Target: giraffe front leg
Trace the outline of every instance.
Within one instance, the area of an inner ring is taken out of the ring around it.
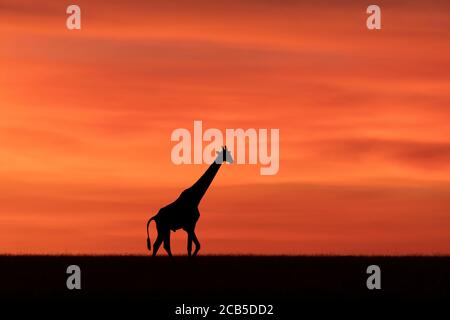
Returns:
[[[188,253],[188,257],[191,257],[192,253],[192,243],[193,241],[192,236],[192,232],[188,232],[187,249]]]
[[[200,249],[200,243],[197,238],[195,232],[192,232],[192,239],[195,245],[195,249],[193,255],[195,257]]]

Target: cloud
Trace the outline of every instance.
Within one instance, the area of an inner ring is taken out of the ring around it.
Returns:
[[[369,34],[365,27],[365,8],[353,1],[300,2],[296,1],[127,1],[78,1],[82,9],[82,31],[70,33],[65,26],[65,1],[2,0],[0,14],[0,102],[0,186],[2,201],[0,205],[0,238],[10,252],[36,242],[36,249],[102,252],[114,249],[113,241],[120,252],[141,252],[142,220],[200,176],[207,166],[174,166],[170,160],[170,133],[177,128],[191,128],[194,120],[203,120],[205,128],[280,128],[280,173],[272,177],[259,177],[259,167],[233,166],[220,173],[204,207],[202,236],[213,243],[210,252],[227,252],[226,241],[248,240],[249,245],[235,250],[256,251],[268,248],[282,252],[388,252],[394,238],[400,252],[414,252],[415,247],[430,253],[434,247],[449,252],[448,241],[448,217],[444,194],[449,188],[436,188],[434,184],[450,182],[449,100],[450,47],[448,43],[448,1],[407,1],[383,4],[383,31]],[[82,229],[84,238],[63,238],[64,234],[76,235]],[[125,240],[121,246],[113,236]],[[412,188],[423,184],[421,191]]]
[[[311,146],[318,149],[320,153],[331,155],[338,158],[342,161],[353,159],[376,159],[392,161],[423,169],[437,170],[442,169],[448,169],[450,161],[450,143],[426,142],[402,140],[364,139],[334,139],[312,142]]]

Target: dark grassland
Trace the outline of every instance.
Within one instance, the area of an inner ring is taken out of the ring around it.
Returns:
[[[151,258],[146,256],[0,256],[0,298],[4,302],[22,301],[49,303],[93,303],[97,305],[108,304],[108,311],[116,304],[134,303],[148,308],[148,312],[162,312],[168,319],[176,306],[182,303],[196,305],[235,303],[248,304],[273,304],[279,306],[277,310],[279,317],[312,306],[318,311],[338,302],[340,306],[353,306],[357,304],[372,306],[382,303],[404,304],[409,306],[426,301],[450,302],[450,257],[417,256],[397,257],[369,256],[200,256],[194,259],[175,257],[173,261],[166,257]],[[82,289],[69,291],[66,286],[66,268],[73,264],[81,267]],[[368,290],[366,286],[366,268],[373,263],[381,267],[381,290]]]

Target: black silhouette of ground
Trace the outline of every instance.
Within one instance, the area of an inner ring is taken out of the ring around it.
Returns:
[[[218,312],[221,304],[274,304],[276,315],[271,319],[290,318],[287,314],[297,313],[309,307],[320,313],[339,302],[338,306],[353,308],[355,304],[375,307],[381,303],[391,303],[397,306],[410,306],[425,301],[450,302],[450,257],[366,257],[306,256],[200,256],[194,259],[176,256],[172,262],[168,257],[127,256],[0,256],[0,299],[4,302],[39,302],[43,305],[54,305],[55,303],[81,305],[89,303],[99,306],[107,304],[109,311],[114,306],[127,304],[145,307],[149,315],[158,313],[172,319],[192,319],[175,315],[176,306],[209,306]],[[66,267],[74,264],[81,268],[82,290],[68,290],[66,286]],[[381,267],[381,290],[368,290],[366,286],[367,275],[366,270],[372,263]],[[212,318],[211,311],[207,318]]]

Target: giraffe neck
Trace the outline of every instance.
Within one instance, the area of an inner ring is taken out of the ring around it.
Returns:
[[[191,196],[193,197],[192,201],[198,205],[215,177],[222,164],[220,162],[219,164],[214,161],[200,178],[189,188],[191,192]]]

